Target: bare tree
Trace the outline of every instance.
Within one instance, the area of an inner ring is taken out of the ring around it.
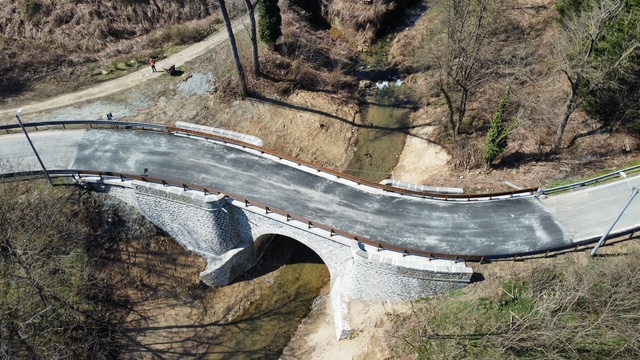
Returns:
[[[638,46],[637,40],[624,45],[624,49],[615,61],[607,64],[597,61],[594,52],[599,42],[603,40],[609,24],[616,21],[625,4],[625,0],[597,0],[590,9],[568,14],[563,24],[564,28],[556,47],[557,52],[561,60],[561,71],[565,76],[570,86],[570,92],[565,104],[563,114],[557,129],[552,149],[556,152],[560,150],[565,130],[572,115],[583,103],[587,97],[606,85],[611,75],[625,66],[631,55]]]
[[[106,235],[102,235],[111,225],[101,217],[103,213],[98,203],[81,191],[72,191],[55,187],[47,188],[35,183],[21,184],[0,184],[0,285],[0,358],[113,358],[121,344],[117,324],[125,315],[109,304],[109,286],[106,280],[95,271],[94,263],[101,253],[103,244],[108,242]]]
[[[495,0],[446,0],[443,5],[446,12],[443,17],[446,34],[446,43],[441,48],[446,49],[435,55],[441,69],[439,81],[439,89],[443,94],[447,103],[449,124],[455,139],[459,133],[461,125],[465,117],[469,98],[474,88],[482,81],[480,67],[489,33],[489,23],[492,19],[493,14],[492,10],[499,1]]]
[[[257,31],[256,27],[255,12],[255,5],[257,2],[252,4],[251,0],[244,0],[249,15],[250,21],[250,37],[252,46],[253,62],[253,70],[256,75],[260,74],[260,68],[258,50]]]
[[[237,70],[240,88],[239,89],[241,97],[246,97],[247,93],[247,87],[246,78],[238,53],[237,46],[231,23],[226,7],[225,0],[218,0],[219,5],[227,30],[233,58],[236,69]]]

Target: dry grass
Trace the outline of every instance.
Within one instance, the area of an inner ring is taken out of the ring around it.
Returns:
[[[476,268],[486,279],[450,296],[429,299],[415,304],[413,313],[405,316],[396,316],[394,329],[389,333],[398,358],[415,356],[434,359],[475,358],[507,359],[514,358],[573,358],[596,359],[604,358],[631,359],[640,356],[640,340],[637,335],[640,328],[640,300],[636,297],[640,287],[640,266],[637,244],[632,241],[601,249],[602,258],[590,259],[586,253],[573,253],[554,259],[542,259],[524,262],[487,264]]]
[[[332,2],[330,9],[329,17],[337,21],[339,27],[354,44],[368,46],[373,42],[387,17],[396,9],[397,5],[396,1],[382,0],[363,1],[361,0],[337,0]]]
[[[216,27],[221,21],[215,14],[217,2],[212,0],[175,2],[164,0],[149,2],[121,1],[78,1],[22,0],[9,2],[0,7],[0,71],[3,75],[0,79],[0,97],[14,96],[31,88],[37,82],[49,79],[59,84],[73,81],[82,86],[99,79],[84,78],[85,72],[90,71],[88,64],[94,64],[93,68],[104,67],[115,59],[126,55],[133,57],[147,57],[151,55],[161,58],[169,47],[199,40]]]
[[[99,52],[107,46],[120,40],[133,38],[149,33],[155,29],[207,17],[215,13],[217,8],[217,1],[188,1],[176,2],[164,0],[157,0],[153,2],[123,1],[66,1],[44,0],[23,0],[21,1],[11,1],[0,9],[0,23],[4,36],[10,39],[21,39],[61,49],[67,52]],[[28,4],[37,4],[37,6],[28,6]]]
[[[282,9],[283,24],[282,29],[283,34],[277,44],[277,52],[265,51],[261,53],[262,71],[273,79],[268,81],[262,80],[255,84],[259,93],[272,87],[274,78],[276,93],[284,97],[296,89],[347,94],[354,88],[355,80],[352,75],[354,70],[354,54],[348,43],[328,30],[316,29],[309,23],[304,14],[295,9]]]

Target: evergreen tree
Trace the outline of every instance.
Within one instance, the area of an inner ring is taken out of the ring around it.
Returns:
[[[511,127],[505,128],[504,120],[505,112],[509,102],[509,90],[508,88],[496,112],[492,121],[491,127],[488,133],[484,148],[483,157],[486,166],[490,166],[503,152],[506,148],[508,143],[507,138],[508,133],[511,131]]]
[[[274,46],[278,38],[282,35],[281,28],[282,18],[280,13],[280,9],[278,5],[278,0],[260,0],[258,4],[259,20],[258,22],[259,26],[259,39],[270,46]]]

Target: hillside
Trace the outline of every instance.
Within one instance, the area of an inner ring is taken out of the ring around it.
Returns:
[[[584,41],[568,41],[569,20],[556,5],[573,6],[590,2],[530,0],[476,2],[487,6],[481,34],[456,22],[446,1],[412,3],[407,9],[391,1],[336,0],[301,10],[296,1],[280,2],[284,32],[273,48],[260,44],[262,76],[251,75],[251,48],[245,31],[237,35],[241,58],[249,77],[250,98],[238,99],[234,91],[236,82],[228,46],[222,46],[184,65],[181,77],[160,76],[98,101],[77,101],[76,105],[26,115],[36,119],[66,116],[86,118],[112,110],[118,119],[171,124],[177,119],[244,132],[261,137],[267,146],[322,165],[345,170],[366,139],[383,138],[391,132],[404,135],[403,151],[389,155],[398,159],[392,174],[396,179],[435,186],[460,186],[467,192],[482,192],[541,186],[578,179],[621,168],[640,161],[637,70],[637,47],[620,47],[629,33],[616,33],[617,26],[638,24],[628,7],[607,25],[608,37],[593,52],[597,61],[590,63],[571,63],[584,48]],[[161,58],[221,27],[212,2],[183,1],[184,8],[167,1],[63,1],[2,1],[0,56],[4,67],[0,94],[3,110],[17,104],[67,92],[147,66],[150,56]],[[335,346],[329,316],[319,315],[302,333],[308,334],[290,345],[302,355],[345,354],[344,347],[362,346],[359,357],[368,358],[389,356],[388,348],[396,345],[399,356],[413,358],[421,351],[397,344],[406,339],[414,345],[449,350],[453,357],[463,348],[469,356],[516,356],[521,349],[542,349],[533,335],[505,345],[510,329],[546,329],[555,317],[513,320],[507,312],[523,305],[503,294],[514,286],[526,302],[524,310],[547,311],[553,304],[537,300],[555,290],[540,285],[553,276],[552,286],[563,287],[562,268],[566,262],[592,277],[609,268],[599,266],[611,260],[616,274],[624,274],[625,268],[636,269],[638,264],[626,259],[638,251],[613,248],[615,255],[598,263],[587,262],[583,253],[538,262],[487,264],[477,269],[486,279],[453,296],[462,298],[455,306],[475,315],[498,314],[501,333],[487,333],[493,347],[476,349],[478,339],[469,329],[487,330],[479,326],[434,328],[424,323],[428,315],[416,320],[418,327],[404,328],[391,320],[406,322],[424,309],[445,308],[449,298],[425,306],[409,316],[385,317],[388,306],[353,305],[363,317],[353,322],[355,340]],[[376,57],[404,82],[390,108],[409,109],[408,125],[385,129],[371,124],[366,112],[379,93],[375,87],[359,88],[359,76],[366,56]],[[510,131],[504,152],[487,165],[484,161],[484,146],[499,106],[509,96],[502,117]],[[594,288],[585,284],[589,280],[572,271],[569,285],[587,287],[589,298],[605,304],[611,299],[597,294],[600,285],[617,292],[615,273]],[[622,335],[594,353],[616,356],[609,344],[637,346],[637,325],[615,330]],[[26,18],[27,14],[49,14],[66,6],[87,14],[67,23],[56,23],[52,16]],[[560,146],[555,147],[555,137],[574,92],[581,96],[569,118]],[[626,66],[596,77],[596,69],[617,64],[618,59]],[[575,321],[570,324],[600,329],[598,319],[590,316],[587,323]],[[468,36],[457,37],[457,46],[451,46],[449,33],[456,29]],[[370,159],[392,151],[383,147],[367,153]],[[194,86],[204,83],[195,95],[186,95],[185,87]],[[455,73],[472,69],[469,79],[455,78]],[[406,337],[385,332],[394,324]],[[577,70],[585,81],[573,90]],[[588,337],[580,346],[583,352],[594,338]],[[581,8],[572,8],[575,14],[593,14]],[[515,318],[532,314],[514,309]],[[625,58],[614,56],[620,48],[626,49]],[[479,48],[464,39],[481,39]],[[458,83],[464,79],[468,92],[463,93]],[[468,53],[454,52],[450,49],[476,49]],[[566,315],[570,321],[576,316],[572,307]],[[542,278],[522,279],[528,275],[538,273]],[[328,340],[312,339],[326,332]],[[633,278],[631,291],[637,289],[637,279]],[[324,344],[331,344],[333,352],[327,352]],[[465,59],[476,59],[465,68]],[[446,326],[448,319],[435,318]],[[62,40],[73,34],[75,41]]]
[[[448,2],[419,2],[336,0],[322,4],[289,1],[281,4],[283,34],[273,50],[261,46],[261,66],[266,78],[249,74],[251,91],[261,96],[286,98],[298,89],[332,94],[342,100],[344,105],[361,107],[365,95],[372,91],[357,88],[362,56],[385,56],[386,65],[403,79],[405,86],[403,102],[413,109],[410,126],[413,134],[443,146],[451,157],[448,169],[456,173],[490,169],[522,186],[540,186],[548,182],[622,166],[637,159],[640,134],[637,105],[638,90],[632,84],[639,71],[631,66],[611,75],[615,78],[628,77],[627,81],[593,89],[604,96],[585,95],[572,111],[561,141],[556,145],[554,140],[571,94],[571,84],[565,76],[569,49],[563,45],[565,29],[557,4],[566,3],[542,0],[486,1],[486,19],[477,37],[479,45],[466,80],[468,91],[463,95],[455,79],[448,75],[465,69],[457,65],[464,54],[444,50],[471,46],[462,42],[454,46],[444,36],[456,22],[448,22]],[[221,27],[216,1],[65,1],[25,0],[0,2],[0,64],[3,75],[0,79],[0,96],[6,104],[20,98],[27,100],[73,90],[94,82],[106,80],[147,65],[149,57],[161,58],[175,51],[178,46],[198,40]],[[490,168],[483,164],[482,154],[485,138],[498,105],[508,88],[510,98],[505,118],[512,128],[505,151]],[[219,81],[214,89],[221,100],[233,96],[234,80],[227,75],[233,70],[229,56],[213,60],[213,71]],[[244,33],[238,39],[245,68],[250,72],[250,49]],[[381,50],[371,47],[376,37],[393,35],[389,46]],[[243,2],[228,2],[231,15],[243,10]],[[441,181],[431,174],[429,178],[407,179],[418,183]],[[611,99],[612,87],[622,88],[617,100]],[[592,69],[603,64],[595,64],[582,72],[587,76]],[[513,175],[520,170],[527,173],[528,177]],[[477,192],[490,189],[479,185]],[[632,49],[630,59],[638,56]],[[461,27],[457,31],[472,31]]]
[[[122,65],[127,67],[146,65],[150,57],[163,57],[168,47],[200,40],[210,32],[220,21],[217,16],[217,0],[204,1],[190,0],[177,2],[168,0],[143,1],[127,0],[100,1],[92,0],[67,0],[63,1],[47,0],[1,0],[0,8],[0,97],[13,97],[32,90],[40,81],[61,81],[73,89],[86,82],[84,73],[92,68],[100,68],[104,62],[117,64],[123,55],[133,56],[137,62]]]

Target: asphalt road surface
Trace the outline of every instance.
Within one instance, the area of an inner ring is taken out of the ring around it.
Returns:
[[[200,185],[235,194],[349,233],[376,241],[414,250],[457,255],[501,256],[538,252],[569,245],[586,237],[603,233],[611,222],[608,218],[622,209],[630,192],[629,185],[623,182],[541,200],[534,197],[517,198],[493,201],[454,203],[372,193],[300,170],[275,161],[224,145],[156,132],[113,130],[50,130],[30,133],[47,167],[51,169],[81,169],[129,173]],[[0,164],[2,172],[40,169],[23,134],[0,135]],[[640,224],[640,198],[628,211],[629,216],[616,229]],[[583,193],[590,193],[585,201]]]

